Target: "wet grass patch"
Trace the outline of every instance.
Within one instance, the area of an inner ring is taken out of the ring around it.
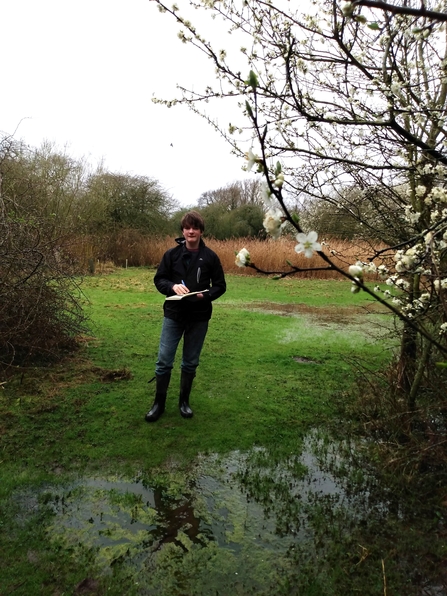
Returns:
[[[351,295],[349,283],[289,280],[283,284],[264,279],[229,276],[227,293],[216,305],[191,398],[195,418],[186,421],[178,414],[179,362],[174,370],[165,414],[156,424],[148,425],[143,418],[153,399],[153,387],[147,383],[153,374],[162,319],[162,298],[152,286],[153,270],[128,270],[104,277],[88,278],[85,289],[94,325],[80,352],[55,368],[28,370],[6,384],[0,394],[0,415],[2,482],[0,486],[0,594],[152,594],[157,595],[260,594],[384,594],[384,581],[390,594],[431,594],[442,579],[439,569],[445,560],[445,511],[441,506],[441,492],[412,495],[410,483],[393,482],[392,474],[380,473],[380,462],[361,438],[361,419],[355,418],[353,407],[359,374],[353,360],[365,360],[372,372],[382,370],[390,360],[394,345],[387,333],[390,319],[374,309],[363,295]],[[252,306],[265,300],[265,308]]]

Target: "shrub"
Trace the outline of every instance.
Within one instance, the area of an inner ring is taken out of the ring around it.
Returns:
[[[25,149],[3,140],[0,157],[0,174],[3,179],[3,194],[0,189],[0,371],[4,373],[12,365],[23,365],[39,359],[57,357],[62,349],[75,347],[77,335],[86,330],[86,318],[81,305],[76,265],[70,256],[70,236],[66,230],[66,220],[57,212],[48,213],[47,207],[51,197],[51,185],[45,186],[32,169]]]

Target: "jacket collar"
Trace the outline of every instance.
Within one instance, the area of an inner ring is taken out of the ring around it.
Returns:
[[[179,245],[184,247],[186,250],[186,241],[184,237],[183,236],[181,237],[175,238],[175,242]],[[200,238],[198,249],[202,248],[205,244],[202,238]]]

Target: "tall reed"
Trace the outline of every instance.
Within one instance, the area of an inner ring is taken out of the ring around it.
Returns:
[[[288,260],[295,266],[305,269],[313,267],[317,270],[299,273],[300,278],[311,278],[328,279],[341,278],[336,271],[321,271],[317,269],[326,266],[316,253],[311,259],[295,252],[296,240],[284,238],[275,241],[249,238],[222,240],[217,240],[204,237],[206,244],[218,254],[226,273],[240,273],[246,275],[257,275],[253,268],[239,268],[235,263],[235,254],[244,247],[249,251],[252,263],[263,270],[271,272],[287,271],[291,268],[287,264]],[[113,262],[117,267],[133,266],[157,267],[165,251],[175,246],[175,237],[158,238],[144,236],[140,233],[131,230],[112,236],[102,237],[85,237],[77,244],[76,257],[89,266],[85,259],[94,260],[100,272],[105,262]],[[356,243],[335,239],[323,244],[323,250],[339,267],[346,270],[348,266],[359,260],[365,261],[371,253],[371,247],[364,243]]]

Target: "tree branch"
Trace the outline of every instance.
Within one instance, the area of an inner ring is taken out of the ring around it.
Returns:
[[[442,22],[447,22],[447,13],[429,10],[422,7],[418,9],[404,6],[398,6],[384,2],[380,0],[354,0],[352,5],[359,6],[363,6],[371,8],[375,8],[395,14],[410,15],[418,17],[423,17]]]

